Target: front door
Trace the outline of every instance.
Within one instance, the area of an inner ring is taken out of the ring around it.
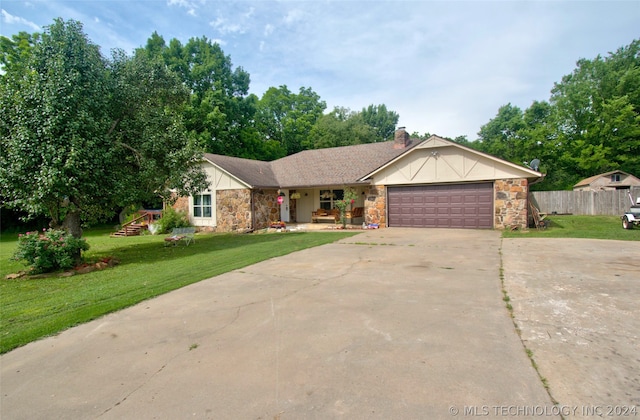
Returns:
[[[287,190],[282,190],[281,193],[284,194],[282,204],[280,204],[280,220],[283,222],[289,222],[290,218],[289,215],[289,191]]]

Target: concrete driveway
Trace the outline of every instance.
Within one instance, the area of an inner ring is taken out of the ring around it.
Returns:
[[[475,415],[494,417],[531,417],[532,410],[553,414],[551,400],[527,357],[502,298],[500,274],[500,233],[492,231],[456,230],[416,230],[396,228],[370,231],[342,241],[288,255],[203,281],[15,350],[1,357],[1,415],[2,419],[179,418],[254,419],[340,418],[448,418]]]
[[[573,410],[567,418],[640,418],[640,242],[578,239],[504,239],[503,246],[505,282],[514,310],[515,320],[522,332],[521,336],[526,347],[532,351],[541,375],[547,379],[551,395],[560,404]]]

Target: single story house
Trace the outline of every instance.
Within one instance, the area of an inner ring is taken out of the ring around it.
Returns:
[[[352,205],[363,216],[354,223],[377,224],[382,227],[485,228],[490,229],[527,228],[527,220],[529,183],[543,177],[540,173],[528,168],[508,162],[436,136],[423,140],[411,139],[403,127],[396,130],[394,141],[304,151],[270,162],[252,160],[205,153],[203,163],[210,183],[209,188],[194,196],[180,198],[174,207],[187,211],[194,226],[222,232],[247,231],[264,228],[275,222],[311,223],[314,210],[335,208],[335,201],[342,199],[345,188],[355,189],[358,197]]]
[[[573,186],[573,191],[599,191],[606,190],[629,189],[633,186],[640,186],[640,179],[630,174],[620,170],[615,170],[590,177],[582,180]]]

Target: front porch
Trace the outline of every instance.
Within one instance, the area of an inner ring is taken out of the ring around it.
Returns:
[[[339,212],[336,203],[343,199],[345,188],[350,188],[355,191],[357,197],[347,208],[346,213],[347,223],[356,226],[361,226],[365,219],[365,209],[367,198],[370,194],[370,185],[352,185],[350,186],[334,186],[318,188],[300,189],[282,189],[278,191],[282,198],[280,212],[281,220],[292,223],[327,225],[340,224]]]

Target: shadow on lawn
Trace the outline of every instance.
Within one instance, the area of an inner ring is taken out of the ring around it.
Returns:
[[[291,243],[299,240],[307,245],[299,248],[308,247],[308,241],[301,236],[310,234],[305,232],[299,233],[251,235],[226,234],[222,235],[198,235],[192,243],[186,246],[184,242],[180,242],[175,245],[165,246],[164,236],[160,236],[149,242],[140,242],[136,237],[124,238],[113,238],[114,241],[123,241],[122,245],[90,253],[87,257],[90,260],[114,257],[120,261],[118,265],[135,264],[143,263],[148,264],[191,256],[198,254],[209,254],[216,251],[225,251],[240,247],[247,247],[268,243],[273,244],[268,248],[277,249],[278,243],[287,242],[287,248],[296,249]],[[124,242],[137,239],[136,243],[126,243]]]

